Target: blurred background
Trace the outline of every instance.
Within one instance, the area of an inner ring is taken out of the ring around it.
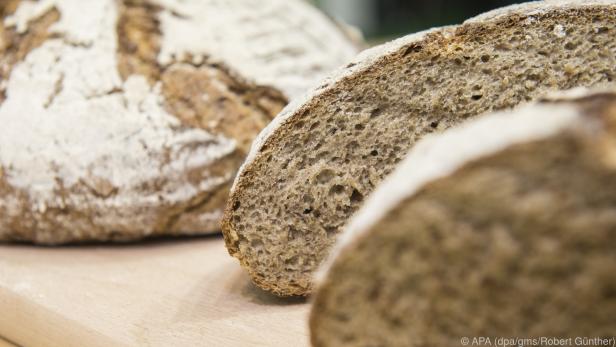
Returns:
[[[500,0],[371,0],[310,0],[316,5],[333,17],[340,19],[361,29],[368,41],[372,43],[377,43],[407,34],[438,26],[461,23],[468,18],[489,10],[522,1]]]

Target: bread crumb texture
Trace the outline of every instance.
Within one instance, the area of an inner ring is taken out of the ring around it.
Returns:
[[[0,25],[0,155],[0,240],[16,240],[52,244],[79,241],[108,240],[128,240],[163,234],[197,234],[217,231],[230,184],[254,137],[286,104],[288,99],[311,85],[319,76],[352,56],[357,49],[334,24],[303,2],[278,0],[256,1],[101,0],[85,4],[78,0],[5,1],[0,6],[2,21]]]
[[[462,129],[446,133],[418,145],[362,208],[354,219],[364,219],[365,224],[352,223],[344,232],[347,239],[332,258],[332,263],[319,285],[310,319],[313,346],[454,346],[465,336],[520,337],[610,337],[616,329],[613,313],[616,309],[616,253],[616,211],[616,184],[616,93],[606,94],[594,94],[574,100],[554,102],[506,115],[487,117]],[[418,177],[414,163],[428,165],[433,161],[445,161],[456,167],[445,173],[419,169],[430,177],[421,183],[405,177]],[[533,115],[550,120],[531,136],[518,136],[515,129],[533,126]],[[382,214],[375,216],[371,209],[381,208],[393,186],[406,192],[386,203]],[[490,149],[478,152],[467,149],[489,143]],[[501,134],[505,140],[494,141],[495,134]],[[432,158],[424,157],[426,150],[434,154]],[[457,152],[462,159],[448,154]]]
[[[437,133],[488,111],[511,108],[536,99],[550,91],[614,83],[616,60],[616,6],[614,1],[549,1],[517,5],[472,19],[461,25],[431,30],[403,38],[362,53],[357,59],[322,83],[304,98],[296,99],[259,136],[237,178],[223,221],[223,231],[229,252],[237,257],[258,285],[280,295],[307,295],[312,289],[312,274],[329,252],[343,226],[364,200],[406,154],[416,141],[431,133]]]

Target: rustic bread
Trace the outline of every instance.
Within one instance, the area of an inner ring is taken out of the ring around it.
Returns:
[[[217,231],[230,184],[256,134],[286,105],[288,99],[307,89],[327,72],[355,55],[357,47],[338,26],[302,0],[244,0],[228,1],[206,0],[103,0],[84,3],[73,0],[20,1],[11,0],[0,3],[0,123],[0,240],[19,240],[50,244],[76,241],[137,239],[145,236],[167,234],[195,234]]]
[[[333,252],[316,295],[310,321],[313,346],[457,346],[463,337],[609,337],[616,331],[616,252],[616,93],[610,92],[526,107],[511,114],[498,114],[477,120],[420,142],[394,172],[371,196],[346,228]]]
[[[403,38],[360,54],[358,58],[306,97],[288,106],[258,137],[236,180],[223,220],[223,231],[230,254],[238,258],[258,285],[279,295],[304,295],[312,291],[311,274],[326,255],[346,221],[381,180],[422,136],[442,130],[487,111],[508,108],[534,99],[550,90],[611,83],[616,72],[616,1],[560,1],[527,3],[492,12],[470,20],[460,26],[436,29]]]

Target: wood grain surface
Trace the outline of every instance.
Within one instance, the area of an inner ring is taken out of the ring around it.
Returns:
[[[207,237],[176,240],[164,240],[125,245],[95,245],[54,248],[44,248],[25,245],[0,245],[0,335],[10,341],[25,346],[240,346],[308,346],[307,307],[305,300],[297,298],[279,299],[253,286],[236,261],[228,255],[220,237]]]

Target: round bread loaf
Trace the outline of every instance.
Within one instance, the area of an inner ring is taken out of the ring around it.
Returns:
[[[328,253],[342,227],[366,197],[405,155],[417,140],[430,133],[438,132],[488,111],[509,108],[534,99],[552,90],[612,83],[616,72],[616,1],[567,1],[533,2],[509,7],[482,15],[459,26],[436,29],[403,38],[365,52],[307,96],[287,107],[258,137],[246,162],[237,177],[223,220],[223,232],[229,252],[240,260],[256,284],[279,295],[307,295],[312,289],[312,273]]]
[[[98,240],[131,240],[153,235],[209,233],[220,230],[219,222],[230,183],[256,135],[286,104],[288,99],[307,89],[328,71],[349,59],[358,51],[356,45],[345,32],[311,6],[300,0],[190,0],[99,0],[95,1],[63,0],[10,0],[0,3],[0,132],[0,240],[15,240],[49,244]]]
[[[513,113],[492,115],[421,141],[395,171],[370,197],[347,226],[322,273],[310,319],[313,346],[457,346],[463,338],[484,337],[512,339],[553,337],[573,339],[577,337],[611,338],[616,328],[616,251],[616,92],[577,96],[570,100],[551,101],[517,110]]]

